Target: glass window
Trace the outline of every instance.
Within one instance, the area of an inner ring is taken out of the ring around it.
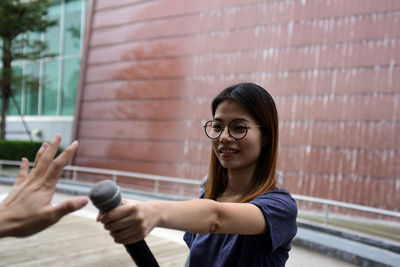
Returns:
[[[44,75],[43,98],[43,104],[42,115],[57,115],[57,107],[58,85],[58,77],[59,65],[58,61],[50,61],[45,63],[44,71]]]
[[[0,65],[0,77],[2,77],[2,65]],[[0,111],[2,107],[2,101],[0,98]]]
[[[50,54],[54,55],[59,53],[60,37],[60,22],[61,6],[60,1],[56,1],[49,7],[49,11],[48,13],[49,19],[54,19],[58,21],[58,23],[52,27],[48,28],[45,34],[45,39],[47,43],[48,48],[47,46],[46,54]]]
[[[66,1],[65,22],[64,46],[64,54],[68,55],[73,54],[80,54],[81,26],[81,0],[70,0]]]
[[[47,48],[44,54],[53,56],[54,58],[44,58],[36,61],[20,60],[13,61],[14,74],[22,76],[22,70],[24,75],[31,78],[23,83],[21,78],[13,87],[15,99],[19,107],[25,115],[72,116],[74,113],[76,93],[79,79],[81,46],[81,29],[85,22],[84,14],[87,9],[87,0],[53,0],[48,12],[49,19],[58,21],[56,25],[47,29],[46,33],[29,33],[17,37],[17,41],[27,37],[32,44],[35,40],[43,40],[47,43]],[[10,99],[7,111],[9,115],[18,115],[19,113],[12,100]],[[20,51],[31,52],[30,48],[19,46]],[[42,86],[39,90],[39,77],[42,81]],[[62,67],[62,73],[60,73],[60,67]],[[63,51],[60,52],[61,45]],[[0,58],[2,52],[0,48]],[[1,62],[0,64],[0,74],[1,72]],[[16,42],[14,46],[18,46]]]
[[[41,39],[41,34],[36,32],[28,32],[30,33],[26,34],[27,39],[29,39],[29,42],[31,45],[34,44],[35,41],[40,41]],[[34,49],[28,47],[26,50],[26,52],[30,52],[37,51],[37,49],[34,50]],[[22,35],[21,36],[22,38]]]
[[[79,78],[80,62],[80,58],[73,58],[71,59],[64,60],[63,79],[62,98],[62,102],[61,115],[74,115],[75,99]]]
[[[18,116],[21,109],[21,102],[22,76],[22,67],[20,66],[12,66],[12,76],[13,82],[12,89],[11,87],[13,97],[15,101],[15,103],[11,97],[10,96],[8,103],[7,115],[16,116]],[[17,104],[17,107],[14,105]]]
[[[25,83],[25,115],[38,115],[38,110],[39,88],[39,77],[40,65],[38,62],[34,62],[26,65],[26,73],[24,73],[28,76],[28,80]]]

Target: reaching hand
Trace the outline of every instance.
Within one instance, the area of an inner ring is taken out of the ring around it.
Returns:
[[[145,238],[158,223],[160,221],[154,208],[146,202],[123,199],[122,201],[122,205],[104,214],[100,212],[97,221],[101,221],[104,225],[104,229],[108,230],[116,243],[129,244],[137,242]]]
[[[5,236],[10,236],[25,237],[40,232],[58,221],[64,216],[85,206],[88,202],[87,197],[78,197],[72,198],[56,206],[52,206],[51,202],[55,189],[56,184],[62,172],[64,167],[72,157],[78,148],[78,142],[76,141],[66,148],[58,157],[54,159],[61,140],[61,136],[57,135],[50,144],[44,143],[39,150],[36,155],[34,166],[28,175],[29,163],[26,158],[22,158],[18,178],[0,208],[0,237]]]

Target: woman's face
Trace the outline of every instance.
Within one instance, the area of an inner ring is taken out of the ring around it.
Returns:
[[[213,149],[221,164],[225,168],[229,169],[230,171],[237,170],[253,172],[256,166],[262,147],[262,135],[259,127],[251,127],[253,126],[258,126],[256,122],[252,117],[239,103],[232,101],[224,101],[218,105],[213,119],[221,121],[225,127],[220,137],[212,140]],[[249,128],[246,136],[242,139],[236,140],[229,135],[227,125],[234,120],[243,120],[251,128]]]

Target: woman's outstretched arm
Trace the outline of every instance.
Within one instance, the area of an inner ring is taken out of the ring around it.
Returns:
[[[262,212],[257,206],[247,203],[237,203],[219,202],[207,199],[199,199],[184,201],[150,201],[146,202],[127,200],[123,199],[123,205],[98,218],[104,225],[105,229],[109,230],[114,239],[118,243],[127,244],[136,242],[142,239],[149,234],[152,229],[156,227],[161,227],[197,233],[224,233],[247,234],[260,234],[267,231],[265,219]]]

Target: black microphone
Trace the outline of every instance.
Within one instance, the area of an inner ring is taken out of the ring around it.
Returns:
[[[120,188],[116,184],[116,183],[110,180],[105,180],[98,183],[90,190],[89,196],[94,205],[101,211],[105,213],[115,208],[121,204],[121,197]],[[124,245],[127,251],[131,257],[138,267],[159,267],[157,262],[149,248],[144,240],[135,243],[129,244]]]

